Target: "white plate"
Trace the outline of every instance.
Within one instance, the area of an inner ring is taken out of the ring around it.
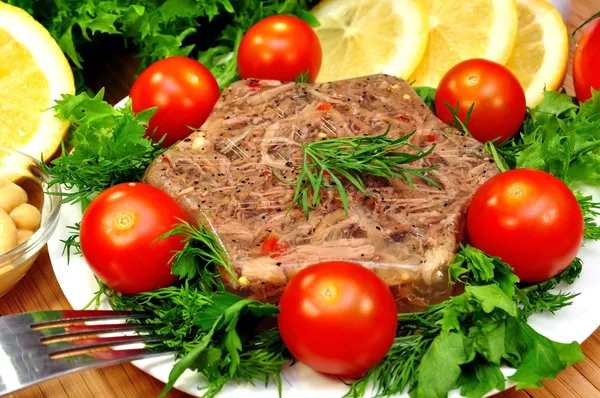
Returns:
[[[591,335],[600,325],[600,313],[598,306],[600,299],[600,242],[586,242],[579,255],[585,264],[580,278],[571,286],[559,286],[563,289],[580,293],[571,306],[561,310],[554,315],[548,314],[536,314],[530,318],[529,323],[539,332],[556,341],[568,343],[574,340],[581,343]],[[62,255],[63,245],[61,241],[69,236],[68,226],[80,221],[82,216],[80,206],[64,205],[56,232],[48,243],[50,258],[58,281],[67,299],[74,309],[82,309],[90,300],[98,288],[92,273],[82,257],[72,255],[71,264],[67,264],[66,257]],[[342,397],[347,391],[347,387],[339,381],[321,375],[301,364],[297,364],[284,370],[283,393],[284,398],[299,398]],[[244,385],[227,385],[218,397],[277,397],[277,391],[274,385],[253,387],[245,383]],[[134,365],[162,382],[166,382],[174,361],[173,357],[158,359],[135,361]],[[201,375],[187,371],[176,383],[176,388],[195,396],[202,396],[197,386],[202,385]],[[600,200],[600,190],[588,190],[587,192],[593,194],[596,200]],[[452,397],[459,397],[458,392],[453,392]],[[107,304],[103,302],[103,307],[108,308]]]

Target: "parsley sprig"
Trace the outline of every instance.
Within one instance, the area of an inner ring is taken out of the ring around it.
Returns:
[[[154,108],[134,114],[129,101],[123,108],[117,109],[103,100],[104,90],[100,90],[96,96],[90,97],[85,93],[77,95],[63,95],[61,100],[57,100],[54,109],[56,116],[62,120],[69,120],[72,124],[68,144],[75,149],[69,151],[63,142],[61,156],[53,160],[50,167],[43,164],[44,170],[53,178],[48,185],[62,184],[67,190],[61,193],[63,203],[82,203],[84,209],[93,196],[110,187],[122,182],[139,181],[152,160],[165,150],[145,136],[149,119],[155,112]]]
[[[321,205],[321,188],[330,188],[335,187],[339,193],[344,209],[348,212],[349,201],[345,185],[342,179],[346,180],[363,194],[368,194],[363,178],[367,176],[383,178],[390,181],[394,178],[404,179],[413,187],[413,178],[419,178],[438,188],[439,184],[426,174],[435,167],[411,168],[402,166],[425,157],[434,151],[435,145],[431,145],[427,150],[409,142],[410,137],[415,133],[410,133],[396,139],[389,138],[389,127],[384,133],[371,136],[356,136],[335,138],[307,143],[302,143],[303,157],[299,176],[297,180],[293,203],[302,207],[308,219],[310,209]],[[413,152],[401,151],[405,148],[410,148]]]

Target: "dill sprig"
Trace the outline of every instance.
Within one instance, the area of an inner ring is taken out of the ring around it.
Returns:
[[[73,225],[67,226],[67,228],[69,231],[69,236],[65,239],[60,241],[64,244],[63,250],[61,255],[66,255],[67,259],[67,265],[70,261],[73,250],[75,255],[81,255],[80,232],[80,227],[82,223],[78,222]]]
[[[216,267],[221,267],[226,270],[233,280],[237,282],[238,278],[232,271],[227,253],[217,235],[207,226],[203,223],[196,227],[187,222],[182,221],[180,224],[175,225],[173,229],[162,235],[159,239],[163,239],[174,236],[182,237],[186,244],[182,250],[175,253],[172,259],[172,273],[179,276],[182,279],[194,279],[197,275],[201,275],[200,280],[203,284],[209,284],[202,287],[206,291],[213,291],[217,286],[221,292],[222,281],[217,277]],[[203,265],[199,269],[199,264]]]
[[[364,176],[380,177],[390,181],[394,178],[406,180],[412,188],[414,177],[422,179],[434,186],[439,187],[436,181],[428,177],[426,173],[435,167],[417,168],[409,168],[401,166],[423,158],[430,154],[434,150],[435,144],[426,150],[408,141],[414,132],[405,135],[397,139],[393,139],[388,137],[389,127],[384,133],[372,136],[362,136],[342,137],[302,144],[303,154],[302,164],[299,168],[301,172],[296,184],[296,188],[293,203],[302,206],[308,219],[310,209],[321,205],[320,188],[331,188],[335,186],[339,193],[344,209],[347,214],[349,202],[345,186],[341,179],[344,178],[361,192],[368,194],[363,180]],[[411,148],[415,153],[400,151],[404,148]]]
[[[578,191],[574,191],[574,193],[582,210],[584,217],[584,235],[585,239],[591,239],[596,240],[600,239],[600,226],[597,224],[596,219],[600,214],[600,203],[594,201],[592,196],[586,196]]]
[[[551,293],[550,290],[554,289],[559,283],[563,282],[571,285],[580,276],[583,266],[582,262],[579,258],[575,258],[568,268],[553,278],[539,283],[529,285],[518,290],[519,299],[523,306],[522,313],[525,318],[537,312],[548,312],[553,313],[562,308],[571,304],[573,299],[580,294],[565,292]]]

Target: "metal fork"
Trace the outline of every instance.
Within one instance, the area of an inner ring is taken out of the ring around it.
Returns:
[[[47,380],[83,370],[169,354],[174,352],[156,352],[143,347],[133,348],[111,349],[115,347],[160,341],[160,338],[142,334],[124,335],[123,332],[142,332],[150,330],[153,326],[144,326],[115,322],[99,324],[86,324],[95,321],[120,321],[146,318],[144,314],[131,312],[66,310],[64,311],[44,311],[0,317],[0,396],[10,393]]]

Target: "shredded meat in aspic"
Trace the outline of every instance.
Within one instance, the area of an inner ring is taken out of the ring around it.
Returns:
[[[275,302],[290,277],[303,267],[324,260],[348,260],[358,262],[370,268],[386,281],[401,302],[426,303],[447,292],[446,270],[463,236],[465,212],[472,195],[481,184],[498,172],[492,158],[483,151],[480,143],[447,126],[435,117],[405,81],[385,75],[374,76],[315,85],[271,81],[240,81],[226,89],[210,117],[201,129],[156,160],[147,172],[145,179],[176,198],[192,222],[208,222],[224,243],[235,273],[249,283],[240,285],[228,279],[231,290],[250,297]],[[430,155],[407,166],[415,168],[437,166],[427,175],[440,184],[440,189],[420,179],[414,179],[414,189],[404,180],[396,179],[390,182],[365,176],[368,196],[346,183],[350,212],[345,213],[336,188],[320,190],[322,205],[312,210],[307,221],[301,206],[291,206],[302,153],[300,143],[337,137],[380,134],[390,126],[390,137],[396,138],[415,130],[410,142],[423,148],[436,147]],[[263,244],[268,238],[277,245],[273,251],[265,250]]]

